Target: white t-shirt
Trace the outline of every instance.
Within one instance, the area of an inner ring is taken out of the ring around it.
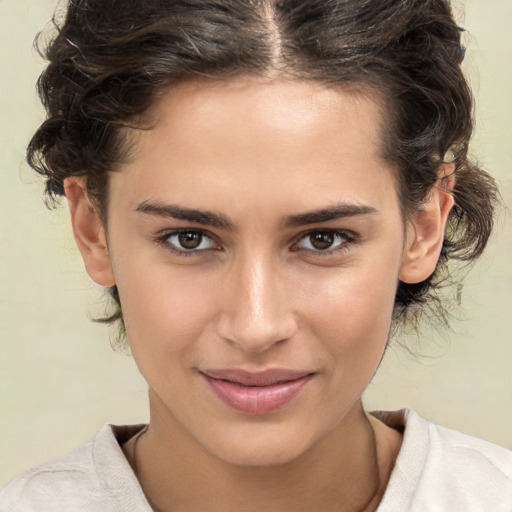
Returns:
[[[384,496],[377,512],[512,512],[512,451],[428,422],[412,410],[404,409],[396,412],[377,412],[373,414],[389,426],[404,431],[403,443]],[[143,427],[106,425],[100,431],[95,440],[65,455],[36,466],[17,477],[0,492],[0,512],[152,512],[134,473],[119,446]]]

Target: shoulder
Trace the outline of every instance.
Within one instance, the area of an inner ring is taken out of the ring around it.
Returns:
[[[460,470],[458,477],[467,473],[477,472],[492,476],[496,479],[512,484],[512,451],[486,441],[428,422],[429,431],[430,447],[429,459],[435,462],[441,462],[449,468]],[[512,487],[509,487],[508,491],[512,491]]]
[[[28,470],[17,477],[0,491],[0,506],[7,511],[50,511],[57,503],[61,506],[71,506],[70,500],[74,500],[72,506],[78,505],[83,497],[99,495],[101,486],[94,468],[93,455],[93,443],[91,442],[55,459],[42,463]]]
[[[512,452],[502,447],[493,444],[432,423],[422,418],[413,410],[406,409],[392,413],[376,413],[377,417],[394,428],[401,423],[404,434],[403,443],[390,480],[383,504],[387,501],[390,506],[395,499],[401,499],[408,508],[403,509],[412,511],[429,510],[444,511],[463,510],[467,512],[506,512],[512,511]],[[393,509],[382,507],[382,512]]]
[[[120,498],[126,502],[131,499],[130,503],[133,504],[133,497],[143,503],[142,492],[132,471],[121,450],[116,434],[116,429],[123,432],[122,428],[105,425],[93,441],[66,454],[38,465],[21,474],[0,491],[0,510],[8,512],[43,512],[59,510],[81,510],[89,512],[107,512],[119,510],[118,494],[125,494]],[[141,510],[139,507],[132,510]]]

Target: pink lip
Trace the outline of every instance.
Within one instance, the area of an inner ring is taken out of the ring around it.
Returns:
[[[254,373],[243,370],[209,370],[201,372],[216,395],[222,402],[240,412],[255,415],[265,414],[280,409],[292,401],[302,390],[314,375],[310,373],[281,369],[271,369],[261,372]]]

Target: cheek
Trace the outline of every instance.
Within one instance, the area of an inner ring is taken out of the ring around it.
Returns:
[[[377,368],[387,343],[396,290],[398,270],[394,264],[395,260],[389,259],[387,269],[377,268],[372,264],[364,265],[358,268],[336,270],[337,274],[321,280],[316,280],[314,299],[309,301],[308,319],[304,322],[313,330],[311,334],[313,339],[321,340],[323,348],[327,350],[331,369],[340,386],[348,391],[353,388],[353,393],[348,392],[347,396],[356,395],[364,389]]]
[[[381,276],[380,271],[370,264],[356,267],[340,269],[334,269],[320,277],[311,278],[303,282],[302,289],[303,311],[308,311],[309,323],[324,332],[329,332],[338,339],[356,342],[361,337],[372,333],[387,336],[392,313],[398,280],[398,270],[392,265],[387,267]]]
[[[206,329],[215,313],[215,305],[217,301],[216,284],[206,277],[196,275],[192,269],[183,269],[174,272],[171,266],[151,264],[142,273],[126,264],[116,277],[121,300],[128,339],[134,353],[138,352],[138,346],[142,344],[146,347],[151,344],[152,349],[149,353],[153,358],[166,352],[182,352],[188,350],[201,333]]]

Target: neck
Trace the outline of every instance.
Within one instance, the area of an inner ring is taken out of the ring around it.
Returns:
[[[151,419],[148,429],[136,442],[136,454],[130,453],[129,446],[125,450],[130,460],[135,459],[137,475],[148,499],[155,510],[161,512],[172,510],[206,512],[256,511],[267,510],[274,512],[320,510],[325,511],[368,512],[376,509],[384,491],[392,467],[386,450],[378,447],[383,435],[364,412],[360,402],[356,403],[339,425],[313,447],[290,462],[272,466],[237,466],[219,459],[204,449],[159,402],[158,398],[150,395]]]

